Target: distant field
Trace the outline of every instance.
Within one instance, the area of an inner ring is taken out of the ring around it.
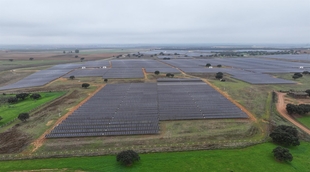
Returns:
[[[44,171],[43,169],[49,169],[49,171],[93,171],[113,172],[122,171],[145,171],[149,172],[168,171],[174,171],[183,172],[191,171],[195,172],[202,171],[231,172],[245,171],[260,172],[264,171],[271,172],[279,171],[284,172],[305,172],[310,171],[310,143],[305,142],[301,142],[301,146],[289,148],[290,151],[294,157],[292,163],[279,162],[275,160],[271,151],[277,146],[272,143],[266,143],[241,149],[223,150],[190,151],[186,152],[158,153],[144,154],[140,154],[141,161],[134,164],[133,166],[127,167],[122,166],[116,162],[115,156],[80,157],[64,158],[58,158],[15,161],[4,161],[0,162],[0,167],[1,171],[39,170]]]
[[[3,118],[0,122],[0,126],[3,125],[17,117],[20,113],[27,112],[52,100],[63,95],[64,95],[65,92],[53,92],[49,93],[40,93],[42,97],[41,98],[37,100],[33,100],[30,98],[29,97],[27,98],[23,101],[17,102],[19,103],[8,105],[8,104],[0,106],[1,116]]]

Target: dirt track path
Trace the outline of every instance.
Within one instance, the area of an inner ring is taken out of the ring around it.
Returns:
[[[310,134],[310,130],[298,122],[289,115],[288,114],[286,110],[286,105],[284,99],[284,97],[285,93],[282,93],[276,92],[278,96],[278,101],[276,105],[277,109],[281,116],[282,116],[292,123],[299,128],[308,134]]]
[[[104,84],[105,85],[100,85],[95,92],[91,93],[89,96],[74,107],[70,109],[67,113],[57,120],[53,126],[49,129],[44,132],[39,138],[32,143],[33,146],[34,144],[34,148],[30,151],[32,153],[36,151],[37,149],[41,147],[46,139],[45,136],[48,134],[58,125],[70,115],[77,109],[87,101],[99,91],[106,85]]]

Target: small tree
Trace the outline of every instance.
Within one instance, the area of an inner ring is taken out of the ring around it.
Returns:
[[[219,68],[223,66],[220,64],[218,64],[217,67],[219,67]]]
[[[83,88],[87,88],[91,85],[87,83],[83,83],[82,86]]]
[[[14,97],[10,97],[10,99],[9,97],[7,101],[9,102],[7,103],[13,104],[18,102],[18,98]]]
[[[289,151],[288,149],[281,147],[275,147],[277,148],[273,149],[273,153],[275,158],[280,161],[291,161],[293,160],[293,156],[292,155]]]
[[[9,59],[10,62],[14,61],[12,60],[14,59]]]
[[[21,94],[16,94],[16,98],[19,99],[23,100],[29,96],[29,94],[27,93],[19,93]]]
[[[104,79],[104,82],[108,82],[108,79]]]
[[[81,63],[85,58],[80,58]]]
[[[37,93],[34,93],[29,97],[35,100],[39,99],[40,97],[41,99],[41,95]]]
[[[289,126],[283,125],[279,125],[273,130],[269,136],[272,138],[273,142],[287,146],[296,146],[300,145],[299,139],[298,136],[298,131],[296,128]]]
[[[30,62],[31,61],[35,58],[29,58]]]
[[[18,119],[24,122],[29,118],[29,114],[27,113],[22,113],[18,115]]]
[[[139,161],[140,159],[139,155],[134,151],[132,150],[126,150],[128,151],[123,151],[117,154],[116,160],[124,165],[130,166],[131,165],[136,161]]]
[[[79,50],[77,49],[76,48],[75,53],[79,53]]]
[[[78,58],[78,55],[75,55],[75,58]]]
[[[223,73],[222,72],[218,72],[217,74],[216,72],[215,78],[220,79],[224,78],[223,77]]]
[[[304,92],[308,93],[308,96],[310,96],[310,89],[308,89]]]
[[[207,62],[206,67],[210,67],[211,65],[212,64],[208,63]]]
[[[71,80],[75,79],[75,75],[74,77],[73,75],[69,77]]]
[[[155,71],[154,74],[159,75],[161,73],[159,71]]]

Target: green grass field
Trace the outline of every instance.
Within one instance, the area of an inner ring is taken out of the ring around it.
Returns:
[[[305,116],[298,118],[295,119],[298,121],[307,127],[310,128],[310,116],[308,115],[309,116]]]
[[[129,171],[145,171],[150,172],[167,171],[172,172],[176,171],[181,172],[190,171],[199,172],[197,171],[220,172],[244,172],[242,171],[260,172],[264,171],[269,172],[281,171],[282,172],[305,172],[310,171],[310,143],[306,142],[301,142],[301,146],[289,148],[293,156],[293,161],[289,163],[276,161],[273,156],[272,151],[277,145],[270,143],[266,143],[241,149],[193,151],[185,152],[160,153],[140,154],[141,160],[130,167],[122,166],[116,162],[115,156],[82,157],[62,158],[41,159],[33,160],[4,161],[0,162],[0,171],[7,171],[32,170],[53,169],[57,170],[66,169],[65,171],[73,171],[77,170],[86,171],[102,171],[106,172]]]
[[[9,105],[7,104],[0,107],[1,117],[3,118],[0,122],[0,126],[6,124],[6,123],[11,121],[16,118],[19,114],[24,112],[28,112],[33,109],[44,104],[61,96],[65,94],[65,92],[49,92],[47,93],[40,93],[40,94],[42,97],[41,98],[37,100],[33,100],[30,98],[29,97],[22,101],[17,102],[19,103]]]

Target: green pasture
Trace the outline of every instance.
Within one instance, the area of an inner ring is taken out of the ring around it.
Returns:
[[[294,118],[305,126],[309,128],[310,128],[310,115],[306,115],[308,116],[303,116],[298,118]]]
[[[0,161],[0,171],[6,171],[37,170],[44,171],[42,169],[70,171],[99,171],[108,172],[127,171],[138,172],[142,171],[153,172],[159,172],[157,171],[168,172],[186,172],[191,171],[195,172],[199,171],[218,172],[244,171],[255,172],[260,172],[264,171],[269,172],[279,171],[284,172],[305,172],[310,171],[310,143],[306,142],[301,142],[301,145],[297,147],[290,147],[289,149],[293,156],[294,157],[292,162],[279,162],[274,159],[272,151],[277,145],[270,143],[265,143],[241,149],[219,150],[190,151],[184,152],[158,153],[140,154],[141,160],[129,167],[123,166],[116,162],[115,156],[80,157],[43,159],[8,161]]]
[[[20,113],[27,112],[40,106],[63,95],[66,93],[64,92],[48,92],[44,93],[40,93],[40,94],[42,97],[40,99],[36,100],[34,100],[29,97],[26,98],[26,99],[15,104],[8,104],[8,103],[0,105],[0,115],[3,119],[0,122],[0,126],[6,124],[6,123],[11,121],[17,117]],[[11,95],[14,96],[16,95]]]

